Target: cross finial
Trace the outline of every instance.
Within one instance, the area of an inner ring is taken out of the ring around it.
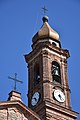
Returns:
[[[23,82],[17,79],[17,73],[15,73],[15,77],[14,78],[9,76],[8,78],[14,80],[14,89],[16,92],[16,84],[17,82],[22,83],[23,83]]]
[[[46,7],[45,6],[42,8],[44,12],[44,16],[46,13],[46,11],[48,11]]]

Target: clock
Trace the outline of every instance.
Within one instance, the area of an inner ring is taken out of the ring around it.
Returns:
[[[39,92],[35,92],[32,97],[31,101],[31,105],[34,106],[39,102],[40,98],[40,93]]]
[[[60,90],[56,89],[58,90],[54,90],[54,96],[57,101],[63,103],[65,101],[65,97],[64,93]]]

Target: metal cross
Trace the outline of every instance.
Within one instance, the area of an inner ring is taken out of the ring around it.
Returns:
[[[42,8],[44,12],[44,16],[46,13],[46,11],[48,11],[45,6]]]
[[[15,77],[14,78],[9,76],[8,79],[10,79],[14,80],[14,89],[16,92],[16,84],[17,82],[22,83],[23,83],[23,82],[17,79],[17,73],[15,73]]]

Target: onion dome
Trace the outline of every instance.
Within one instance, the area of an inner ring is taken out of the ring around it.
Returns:
[[[43,20],[43,24],[40,30],[34,35],[32,39],[33,43],[37,41],[38,40],[44,39],[48,38],[49,40],[49,38],[58,42],[59,42],[59,34],[55,31],[52,29],[48,23],[48,18],[49,17],[45,16],[41,19]]]

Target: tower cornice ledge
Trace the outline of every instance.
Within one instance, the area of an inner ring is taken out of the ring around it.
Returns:
[[[44,52],[45,51],[49,53],[53,53],[53,54],[57,53],[58,56],[62,56],[61,55],[67,58],[71,57],[70,56],[69,51],[66,49],[59,48],[57,47],[53,47],[53,45],[48,42],[46,43],[39,43],[33,51],[28,54],[24,55],[26,62],[30,61],[31,58],[32,60],[34,56],[35,59],[35,55],[36,55],[41,53],[42,55]]]
[[[66,108],[65,110],[65,108],[58,105],[54,103],[50,103],[50,102],[46,100],[45,102],[46,110],[47,111],[50,109],[53,109],[51,110],[58,112],[56,113],[60,113],[65,116],[69,117],[73,119],[76,119],[79,113],[71,110],[72,109],[68,109]],[[47,113],[47,114],[48,114],[49,113]]]

